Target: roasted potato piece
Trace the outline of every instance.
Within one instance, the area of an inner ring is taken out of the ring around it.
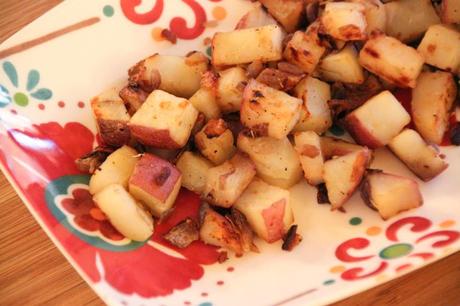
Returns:
[[[240,241],[244,252],[252,251],[258,253],[259,251],[257,247],[254,243],[254,233],[252,229],[245,216],[241,212],[232,207],[230,215],[226,216],[231,222],[238,231],[240,235]]]
[[[300,31],[296,31],[285,47],[283,55],[286,60],[302,69],[305,73],[311,74],[315,69],[326,49],[321,43],[318,37],[318,24],[312,24],[307,30],[306,32]]]
[[[104,143],[110,146],[118,147],[128,143],[130,138],[130,132],[128,126],[128,124],[130,117],[123,101],[119,98],[115,89],[110,89],[95,97],[91,101],[91,106],[96,122],[98,131]]]
[[[321,150],[324,160],[330,159],[336,156],[341,156],[346,155],[353,152],[358,151],[363,149],[363,146],[362,146],[345,141],[344,140],[332,137],[324,136],[320,138]]]
[[[214,119],[218,119],[221,115],[221,111],[217,102],[217,92],[218,76],[214,72],[208,71],[203,74],[201,82],[201,86],[199,90],[189,99],[189,102],[200,112],[204,114],[207,120]]]
[[[359,62],[363,67],[387,81],[400,87],[407,87],[414,88],[416,84],[416,80],[422,69],[424,61],[423,57],[414,49],[402,43],[396,39],[382,34],[376,34],[369,39],[361,50],[359,56]]]
[[[122,234],[127,238],[137,241],[146,241],[154,233],[154,225],[152,217],[142,206],[141,204],[136,202],[121,184],[109,184],[96,194],[95,194],[93,199],[108,218],[113,226]]]
[[[231,207],[246,188],[254,177],[256,173],[255,165],[247,155],[242,153],[237,153],[233,158],[218,166],[212,168],[208,170],[203,196],[206,200],[215,205],[225,207]]]
[[[382,172],[383,171],[374,170],[366,172],[361,188],[361,196],[366,204],[370,207],[378,211],[381,217],[386,220],[404,211],[419,207],[423,204],[423,200],[417,182],[412,179]]]
[[[259,237],[270,243],[280,240],[288,230],[294,219],[290,203],[290,196],[289,191],[266,183],[259,178],[255,178],[237,201],[234,207],[244,214],[252,228]]]
[[[202,155],[208,159],[216,165],[221,164],[232,157],[236,150],[234,143],[233,133],[228,129],[226,122],[222,119],[212,119],[206,124],[200,132],[195,135],[195,143]]]
[[[189,151],[185,151],[179,158],[176,164],[176,166],[182,174],[182,186],[186,188],[191,191],[201,194],[204,190],[206,183],[206,178],[208,170],[213,167],[213,164],[206,159],[196,154]]]
[[[276,25],[277,21],[269,14],[263,9],[260,3],[256,3],[255,7],[243,16],[238,22],[235,29],[243,29],[260,27],[268,25]]]
[[[367,25],[366,29],[368,34],[372,33],[374,31],[378,31],[385,32],[386,28],[387,19],[386,14],[386,9],[383,3],[379,0],[353,0],[350,2],[358,3],[362,4],[365,8],[364,13],[366,20]]]
[[[368,100],[367,102],[350,113],[345,118],[345,126],[357,143],[367,146],[372,149],[384,146],[390,142],[411,120],[410,116],[404,108],[394,96],[388,91],[384,91]]]
[[[411,129],[405,129],[388,144],[391,150],[401,161],[405,163],[408,168],[421,179],[425,181],[429,181],[438,175],[446,169],[448,165],[439,155],[439,154],[433,147],[429,146],[417,132]]]
[[[222,247],[234,252],[238,256],[243,255],[244,251],[241,242],[240,235],[238,231],[229,220],[212,209],[207,204],[203,204],[200,210],[201,221],[200,234],[200,239],[207,244]]]
[[[134,85],[128,85],[121,89],[119,93],[119,96],[123,101],[128,112],[131,116],[136,112],[147,98],[148,97],[148,93],[141,89],[137,84],[132,84]]]
[[[302,100],[291,96],[283,92],[272,88],[255,80],[251,80],[244,90],[243,99],[240,114],[241,121],[244,126],[252,130],[259,136],[268,136],[281,139],[287,136],[296,124],[299,118],[299,112],[302,104]]]
[[[456,0],[442,0],[441,9],[441,19],[443,23],[452,24],[452,23],[459,24],[460,24],[460,2]]]
[[[365,13],[365,6],[359,3],[343,2],[326,2],[323,14],[320,19],[321,25],[325,32],[329,35],[337,39],[345,41],[358,40],[364,40],[367,38],[367,34],[366,30],[367,24]]]
[[[240,111],[241,103],[243,96],[243,92],[244,88],[247,83],[247,78],[246,73],[244,69],[240,67],[233,67],[219,72],[219,75],[217,83],[217,103],[224,113]]]
[[[288,91],[292,89],[297,85],[304,75],[294,74],[283,71],[278,69],[270,68],[265,68],[256,78],[257,81],[275,89],[283,91]]]
[[[322,79],[334,82],[334,81],[338,82],[358,84],[362,84],[365,80],[363,70],[358,59],[358,53],[352,44],[347,44],[344,48],[337,52],[330,53],[322,59],[318,67]]]
[[[419,53],[423,55],[425,59],[425,62],[438,68],[451,72],[460,71],[460,31],[456,30],[455,28],[440,24],[429,27],[417,49]]]
[[[137,64],[129,70],[130,79],[130,83],[138,84],[143,90],[149,93],[157,88],[179,97],[190,98],[200,87],[200,82],[202,74],[208,69],[208,59],[203,53],[195,51],[190,53],[186,57],[167,55],[162,55],[156,54],[145,59]]]
[[[295,145],[295,149],[299,155],[300,163],[301,163],[305,178],[310,185],[317,185],[323,182],[323,173],[324,159],[322,154],[321,147],[320,137],[315,132],[311,131],[306,131],[294,134]]]
[[[411,42],[420,38],[430,25],[439,23],[440,20],[430,0],[399,0],[386,3],[385,6],[387,17],[387,24],[386,31],[387,35],[394,37],[404,42]]]
[[[264,62],[281,60],[282,56],[282,42],[285,35],[282,29],[277,25],[267,25],[262,27],[237,30],[231,32],[221,33],[216,33],[212,40],[212,64],[218,66],[244,64],[259,60]]]
[[[89,186],[89,190],[91,194],[95,194],[107,186],[113,184],[117,184],[121,185],[125,188],[127,188],[129,179],[133,171],[138,158],[138,153],[132,147],[124,146],[110,154],[107,158],[93,174],[90,179]]]
[[[136,164],[133,172],[129,180],[129,191],[133,197],[147,205],[154,216],[159,217],[172,207],[176,199],[180,189],[182,176],[179,170],[172,164],[152,154],[145,153]]]
[[[293,32],[298,28],[302,19],[304,12],[305,5],[303,0],[259,0],[267,9],[270,14],[281,24],[288,33]]]
[[[302,99],[303,103],[300,112],[300,117],[293,129],[294,132],[298,132],[310,130],[320,134],[328,130],[332,124],[332,119],[330,109],[327,102],[331,99],[331,92],[329,84],[318,79],[308,76],[299,82],[294,91],[296,97]]]
[[[99,146],[92,151],[86,154],[75,160],[75,163],[79,171],[84,173],[93,174],[106,159],[112,152],[113,154],[114,149],[110,147],[103,147]]]
[[[413,121],[417,130],[426,141],[430,143],[441,144],[443,137],[449,126],[449,112],[457,96],[457,89],[452,73],[438,71],[436,72],[422,72],[417,81],[417,85],[412,91],[412,97],[411,106]]]
[[[289,188],[298,182],[302,176],[302,170],[299,158],[296,152],[288,139],[284,138],[279,140],[271,137],[260,137],[254,138],[243,132],[238,135],[237,145],[240,150],[247,153],[255,164],[258,176],[268,183],[283,188]]]
[[[177,149],[183,147],[188,141],[191,131],[198,116],[198,112],[188,100],[174,96],[161,90],[156,90],[150,94],[148,98],[141,107],[130,120],[129,126],[132,136],[142,143],[146,145],[167,149]]]
[[[362,150],[357,151],[329,160],[324,163],[324,172],[323,177],[327,191],[328,197],[333,211],[343,206],[346,201],[350,198],[359,185],[361,181],[368,164],[370,152],[366,147]]]

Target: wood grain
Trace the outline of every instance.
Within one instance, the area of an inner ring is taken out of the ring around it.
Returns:
[[[39,304],[54,305],[99,305],[103,303],[79,276],[46,236],[6,180],[4,176],[0,173],[0,207],[2,211],[0,215],[0,305],[35,305]],[[359,294],[337,303],[333,306],[381,305],[460,305],[460,252],[445,259],[396,280]],[[60,0],[0,0],[0,43],[21,28],[60,2]]]

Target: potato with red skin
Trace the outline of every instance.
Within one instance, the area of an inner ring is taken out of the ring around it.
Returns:
[[[288,230],[294,219],[290,203],[290,196],[289,191],[275,186],[270,185],[256,177],[233,206],[238,210],[243,213],[254,231],[259,237],[270,243],[280,240]]]
[[[420,135],[415,130],[409,129],[405,129],[391,141],[388,145],[392,152],[415,174],[421,179],[425,181],[429,181],[443,172],[448,166],[448,165],[440,156],[436,149],[426,143]]]
[[[104,143],[109,146],[119,147],[129,142],[130,136],[130,131],[128,127],[128,123],[130,119],[130,116],[126,108],[124,103],[117,94],[118,90],[116,88],[112,88],[91,99],[91,106],[93,113],[97,125],[98,131]]]
[[[128,112],[131,116],[139,109],[148,96],[148,93],[142,90],[140,87],[136,86],[127,85],[120,90],[119,95],[119,96],[123,101]]]
[[[361,188],[361,196],[366,204],[370,207],[378,211],[382,219],[386,220],[404,211],[419,207],[423,204],[423,199],[416,181],[412,179],[382,172],[378,170],[371,170],[366,173]]]
[[[155,54],[138,63],[129,71],[130,79],[130,83],[138,84],[143,90],[149,93],[157,89],[162,90],[179,97],[190,98],[200,87],[201,76],[208,68],[209,60],[203,53],[194,51],[184,57],[180,56],[164,55]]]
[[[258,0],[264,6],[265,6],[269,13],[282,25],[285,30],[289,33],[293,32],[298,29],[303,18],[305,14],[305,5],[303,0]]]
[[[324,11],[320,19],[321,25],[325,32],[329,35],[337,39],[345,41],[358,40],[365,40],[367,37],[367,23],[365,15],[365,6],[360,3],[340,2],[327,2],[325,6]]]
[[[323,177],[327,191],[328,197],[331,204],[331,209],[335,210],[343,206],[352,195],[357,188],[359,187],[369,161],[370,152],[366,147],[362,150],[357,151],[329,160],[324,163],[324,171]]]
[[[221,164],[232,157],[236,150],[233,135],[230,129],[228,129],[226,122],[222,119],[212,119],[204,126],[202,130],[195,135],[195,144],[198,148],[201,154],[216,165]]]
[[[244,91],[240,114],[240,118],[243,125],[249,129],[254,131],[259,136],[268,136],[278,139],[282,139],[288,135],[294,127],[299,118],[299,112],[302,104],[302,100],[291,96],[284,92],[272,88],[255,80],[251,80]]]
[[[142,143],[146,145],[164,149],[178,149],[182,147],[187,143],[193,127],[198,116],[198,112],[188,100],[177,97],[160,90],[155,90],[149,96],[142,106],[134,115],[129,122],[129,126],[132,136]]]
[[[422,55],[418,53],[415,49],[402,43],[398,40],[380,33],[372,34],[359,53],[359,62],[364,68],[375,74],[384,80],[399,87],[406,88],[414,88],[416,85],[416,80],[422,70],[424,59]]]
[[[411,120],[410,116],[404,108],[394,96],[388,91],[383,91],[367,101],[362,105],[350,113],[345,118],[345,127],[355,140],[359,144],[367,146],[373,149],[384,146],[390,142]]]
[[[147,205],[154,216],[160,217],[173,206],[180,189],[182,176],[179,170],[172,164],[152,154],[144,153],[137,163],[131,176],[129,182],[129,192],[138,200]]]
[[[457,90],[454,78],[451,73],[440,71],[434,72],[422,72],[417,81],[417,85],[412,91],[412,95],[411,106],[413,122],[417,130],[428,143],[441,144],[444,136],[449,127],[449,119],[450,111],[457,95]]]
[[[232,206],[238,198],[243,192],[252,180],[256,173],[255,165],[246,154],[239,152],[229,160],[218,166],[212,168],[208,170],[205,187],[203,193],[203,198],[214,205],[227,208]]]
[[[443,23],[452,24],[460,24],[460,2],[455,0],[442,0],[441,9],[441,19]]]
[[[322,45],[318,36],[318,31],[319,25],[315,23],[308,27],[307,32],[300,31],[296,31],[286,45],[283,55],[286,60],[292,64],[296,65],[306,73],[312,74],[326,50],[326,48]]]

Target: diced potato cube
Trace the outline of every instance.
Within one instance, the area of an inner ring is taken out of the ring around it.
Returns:
[[[322,46],[318,37],[318,25],[310,25],[308,32],[296,31],[288,42],[284,51],[284,56],[287,61],[297,66],[307,73],[312,73],[315,69],[321,58],[326,50],[325,46]]]
[[[208,170],[205,188],[203,196],[206,200],[215,205],[225,207],[231,207],[246,188],[252,180],[256,173],[255,165],[248,156],[242,153],[237,153],[233,158],[218,166],[212,168]]]
[[[348,142],[337,138],[324,136],[320,138],[321,144],[321,151],[324,159],[327,160],[336,156],[341,156],[346,155],[350,153],[364,149],[363,146]]]
[[[186,57],[167,55],[162,55],[156,54],[147,58],[139,63],[130,70],[130,81],[139,84],[145,91],[150,92],[158,88],[176,96],[187,98],[191,97],[200,87],[200,82],[202,74],[208,69],[208,60],[206,56],[200,52],[191,52]],[[160,81],[159,86],[155,84],[151,86],[151,83],[158,82],[158,78]],[[144,84],[148,84],[147,87],[142,85]]]
[[[452,23],[460,24],[460,2],[457,0],[442,0],[441,9],[441,18],[443,23],[451,24]]]
[[[355,40],[363,40],[367,38],[367,34],[366,30],[367,24],[365,14],[364,16],[365,8],[361,3],[339,2],[326,2],[325,8],[320,20],[325,32],[334,38],[346,41]]]
[[[202,155],[208,159],[216,165],[221,164],[232,157],[236,150],[232,133],[223,119],[212,119],[204,126],[202,130],[195,135],[195,143]]]
[[[302,177],[302,170],[299,158],[290,141],[286,138],[280,140],[269,137],[261,137],[253,138],[241,132],[238,137],[237,145],[240,150],[247,153],[255,164],[258,176],[268,183],[283,188],[289,188],[297,183]]]
[[[430,26],[417,49],[425,58],[425,62],[438,68],[451,72],[460,71],[460,32],[453,28],[442,24]]]
[[[306,131],[294,134],[295,144],[295,149],[299,156],[300,162],[302,166],[305,178],[310,185],[317,185],[323,182],[323,171],[324,161],[323,156],[321,150],[321,146],[320,137],[315,132],[311,131]]]
[[[290,204],[290,196],[289,191],[266,183],[256,177],[237,201],[234,207],[244,214],[252,228],[259,237],[270,243],[280,240],[288,230],[294,220],[293,213]]]
[[[310,130],[315,132],[321,134],[328,130],[332,124],[332,118],[328,102],[331,98],[330,84],[309,76],[299,82],[294,91],[296,97],[303,100],[300,117],[297,123],[292,131],[297,132]]]
[[[282,25],[287,32],[294,32],[299,26],[302,18],[304,14],[305,5],[303,0],[259,0],[267,9],[270,14]]]
[[[277,24],[277,21],[269,14],[265,10],[259,2],[257,2],[254,8],[244,15],[238,22],[235,29],[243,29],[260,27],[268,25]]]
[[[390,142],[411,120],[410,116],[404,108],[394,96],[388,91],[384,91],[370,99],[361,106],[350,113],[345,118],[345,124],[347,129],[354,139],[360,144],[365,145],[372,149],[384,146]]]
[[[91,177],[89,184],[89,190],[91,194],[95,194],[107,186],[113,184],[117,184],[121,185],[125,188],[127,188],[129,179],[133,171],[138,158],[138,153],[132,147],[124,146],[111,153],[94,173]]]
[[[353,0],[350,2],[358,3],[362,4],[365,9],[364,13],[366,20],[367,25],[366,29],[368,34],[372,33],[374,31],[380,31],[385,32],[387,20],[386,9],[383,3],[379,0]]]
[[[275,89],[287,92],[293,89],[299,82],[304,76],[304,74],[293,74],[279,69],[269,68],[264,68],[256,78],[257,81]]]
[[[154,90],[150,95],[138,111],[134,114],[129,123],[129,127],[132,135],[143,144],[160,148],[171,149],[175,149],[183,147],[187,142],[198,115],[198,112],[188,100],[177,97],[160,90]]]
[[[188,151],[186,151],[181,155],[176,164],[176,166],[182,174],[182,186],[193,192],[200,194],[204,191],[205,186],[206,182],[206,178],[208,170],[213,167],[213,164],[204,158],[198,155]]]
[[[102,189],[94,196],[94,200],[110,221],[113,226],[125,237],[137,241],[145,241],[154,233],[154,225],[152,217],[142,206],[141,204],[136,202],[121,184],[110,184]]]
[[[436,72],[422,72],[417,81],[417,86],[412,91],[412,96],[411,107],[413,120],[417,130],[426,141],[430,143],[441,144],[443,137],[449,126],[449,112],[457,96],[457,90],[454,78],[451,73],[438,71]]]
[[[423,56],[419,54],[416,50],[402,43],[396,39],[385,35],[374,35],[369,39],[361,50],[359,56],[359,62],[363,67],[387,81],[400,87],[407,87],[414,88],[416,84],[416,80],[422,69],[424,61]]]
[[[358,53],[352,44],[347,44],[343,49],[335,53],[331,53],[323,58],[318,66],[322,79],[334,82],[334,81],[346,83],[361,84],[364,82],[364,73],[358,59]]]
[[[361,189],[361,196],[368,206],[378,211],[382,218],[386,220],[404,211],[419,207],[423,204],[423,200],[417,182],[412,179],[403,177],[375,170],[367,173],[363,181]]]
[[[440,20],[434,8],[433,8],[431,0],[399,0],[386,3],[385,6],[387,17],[387,24],[386,31],[387,35],[394,37],[404,42],[411,42],[422,36],[429,26],[439,23]]]
[[[149,94],[140,88],[141,87],[128,85],[121,89],[119,93],[119,97],[122,99],[129,114],[132,115],[136,112],[147,98]]]
[[[179,192],[181,185],[181,180],[182,176],[179,170],[172,164],[152,154],[144,153],[137,163],[129,181],[129,192],[138,200],[147,205],[154,216],[160,217],[173,206]]]
[[[432,147],[426,144],[422,137],[415,131],[411,129],[405,129],[388,144],[393,153],[415,174],[424,181],[429,181],[438,175],[446,169],[448,165],[439,155],[437,151]]]
[[[281,60],[282,56],[282,42],[285,35],[282,29],[277,25],[269,25],[261,27],[237,30],[231,32],[221,33],[216,33],[213,38],[212,43],[212,64],[218,66],[244,64],[259,60],[264,62]]]
[[[296,98],[258,82],[255,80],[251,80],[244,90],[243,100],[240,115],[241,121],[244,126],[252,130],[259,136],[268,136],[281,139],[287,136],[296,124],[299,118],[299,112],[302,104],[302,100]]]
[[[370,152],[366,147],[362,150],[357,151],[335,158],[325,161],[323,170],[324,172],[323,176],[329,200],[333,211],[343,206],[345,202],[349,199],[360,184],[365,171],[368,164]]]
[[[234,252],[237,256],[241,256],[244,252],[240,235],[234,225],[225,217],[221,215],[205,204],[200,209],[201,220],[200,235],[200,239],[207,244],[222,247]]]
[[[128,143],[130,138],[130,132],[128,126],[128,124],[130,117],[124,103],[118,96],[117,92],[113,89],[109,89],[109,90],[95,97],[91,100],[91,106],[96,122],[99,133],[104,143],[110,146],[118,147]]]
[[[190,103],[200,112],[204,114],[207,120],[220,118],[221,114],[221,111],[217,102],[217,87],[218,77],[214,72],[208,71],[203,74],[201,82],[201,86],[199,90],[189,99]]]
[[[235,112],[240,110],[243,93],[244,88],[247,83],[247,78],[246,73],[244,69],[240,67],[233,67],[219,72],[219,77],[217,83],[217,102],[223,112]]]

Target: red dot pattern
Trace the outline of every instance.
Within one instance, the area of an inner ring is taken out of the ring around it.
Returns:
[[[228,267],[227,270],[229,272],[233,272],[234,271],[234,267]]]
[[[79,101],[77,105],[78,105],[79,108],[84,108],[85,107],[85,103],[81,101]]]
[[[65,103],[63,101],[59,101],[58,104],[59,107],[64,108],[65,107]]]
[[[219,280],[218,282],[217,280],[217,285],[221,286],[222,285],[224,284],[224,281]]]
[[[208,295],[208,293],[206,292],[204,292],[202,293],[201,294],[202,297],[207,297]]]
[[[17,115],[17,111],[15,109],[11,109],[10,112],[15,115]]]
[[[38,107],[40,110],[44,110],[45,109],[45,105],[41,103],[39,105],[38,103]]]

